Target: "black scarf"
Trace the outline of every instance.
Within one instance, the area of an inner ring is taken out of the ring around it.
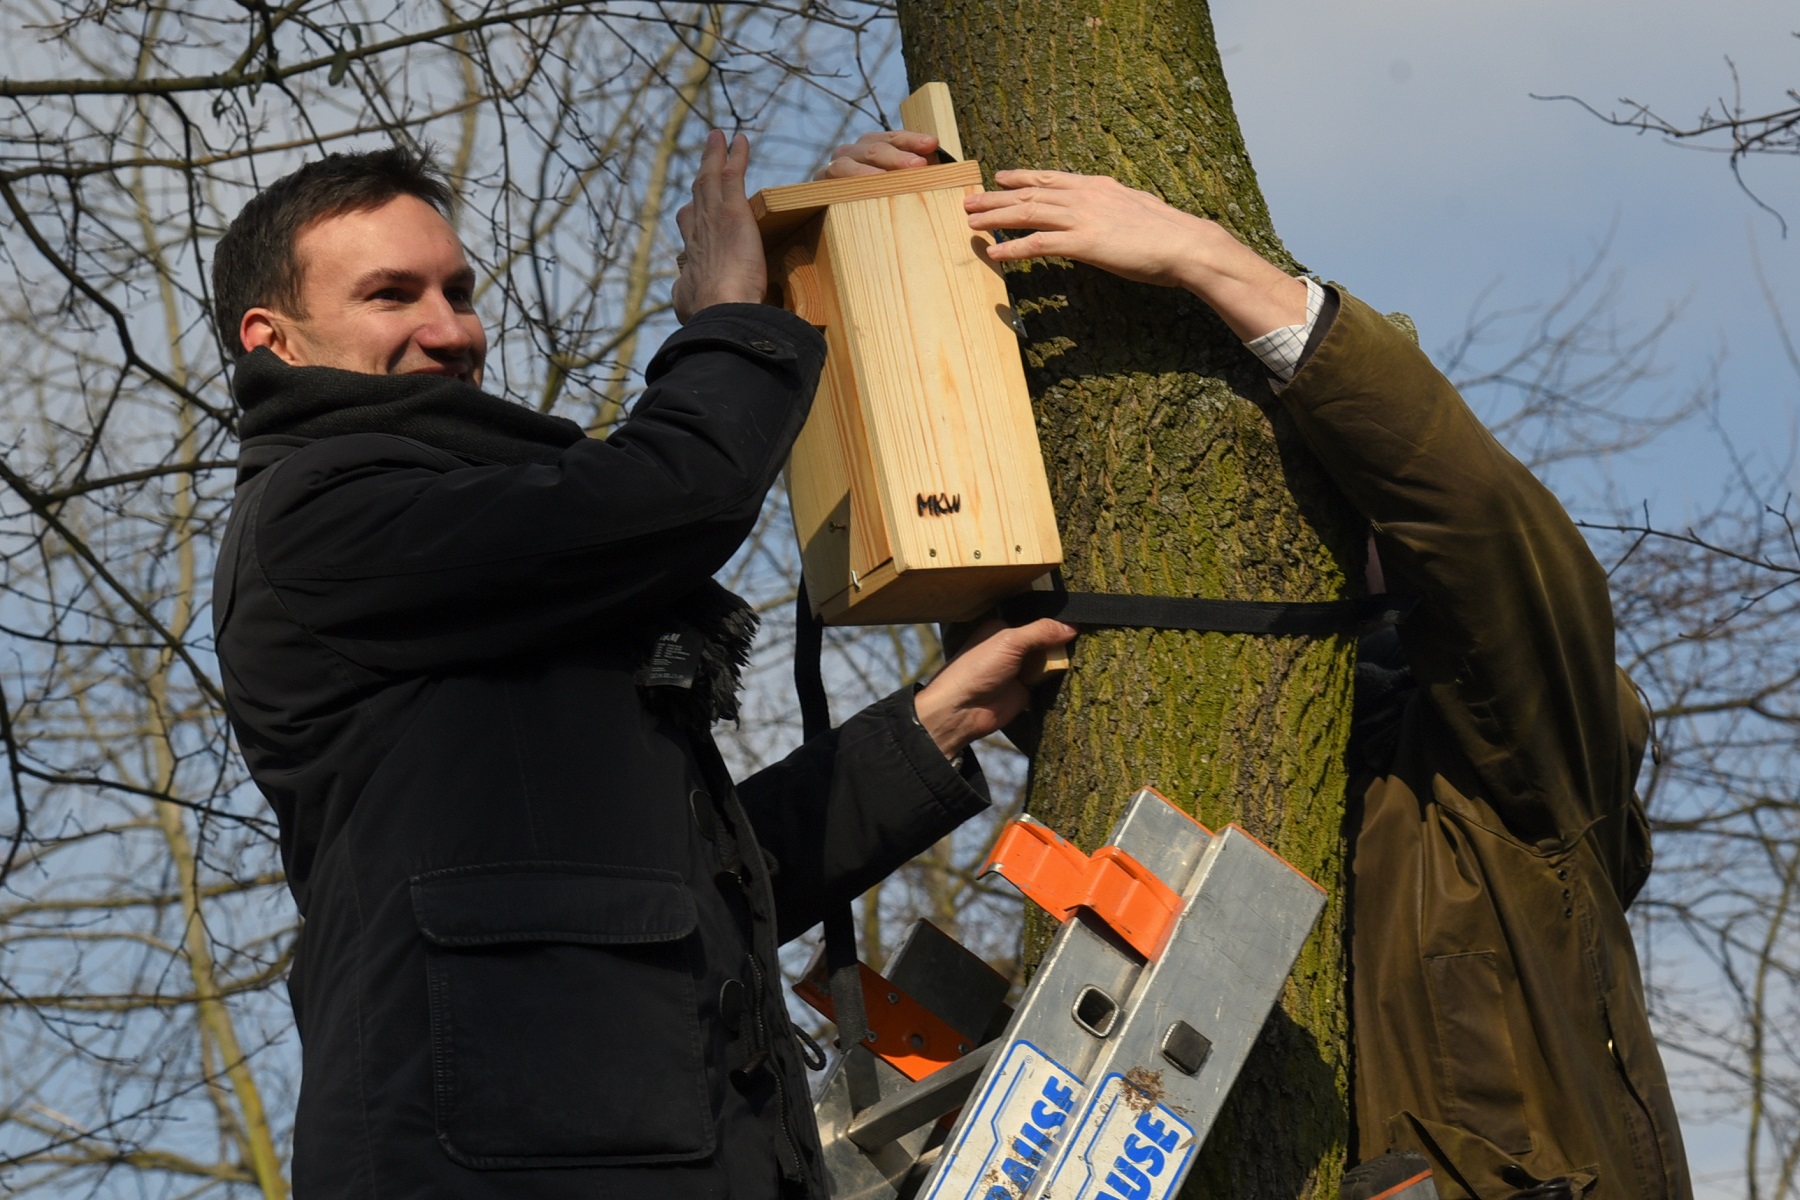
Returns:
[[[231,387],[241,411],[240,439],[277,435],[310,439],[376,431],[410,438],[478,464],[556,464],[564,450],[586,439],[585,431],[573,421],[536,412],[449,377],[426,375],[370,375],[330,367],[291,367],[263,347],[238,362]],[[637,680],[649,702],[685,724],[737,719],[740,681],[760,619],[741,598],[709,579],[668,609],[626,634],[640,647]]]

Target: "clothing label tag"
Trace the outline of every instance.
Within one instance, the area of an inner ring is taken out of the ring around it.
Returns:
[[[657,638],[648,661],[637,673],[636,682],[643,687],[674,687],[689,689],[694,683],[699,669],[704,638],[697,630],[685,627],[660,634]]]

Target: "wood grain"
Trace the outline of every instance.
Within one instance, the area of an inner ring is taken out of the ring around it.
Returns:
[[[985,251],[992,239],[968,229],[961,201],[981,185],[973,163],[867,177],[908,187],[859,188],[860,178],[761,192],[764,229],[788,307],[826,332],[827,362],[813,411],[790,459],[788,481],[809,595],[822,618],[833,625],[968,619],[1061,562],[1061,550],[1006,289]],[[790,227],[789,217],[816,214]]]
[[[949,88],[946,83],[927,82],[900,103],[899,110],[902,127],[908,130],[931,134],[938,138],[940,150],[946,157],[946,162],[960,162],[965,156],[955,117]]]
[[[830,204],[947,187],[982,186],[978,163],[960,162],[916,169],[795,184],[761,190],[750,198],[751,207],[766,244],[783,241]]]
[[[783,292],[789,308],[825,331],[827,358],[812,409],[791,454],[787,472],[791,514],[802,553],[803,571],[814,611],[847,606],[853,580],[860,580],[891,560],[852,367],[848,327],[839,313],[830,255],[816,223],[781,256]]]

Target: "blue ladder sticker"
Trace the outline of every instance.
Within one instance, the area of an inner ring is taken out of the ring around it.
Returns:
[[[926,1200],[1021,1200],[1065,1131],[1073,1110],[1084,1089],[1081,1079],[1027,1041],[1013,1042],[965,1117],[957,1140],[945,1150],[946,1164],[937,1176]]]
[[[1043,1189],[1060,1200],[1167,1200],[1182,1179],[1199,1142],[1193,1127],[1171,1109],[1121,1075],[1113,1072],[1104,1079],[1078,1122],[1072,1142]]]

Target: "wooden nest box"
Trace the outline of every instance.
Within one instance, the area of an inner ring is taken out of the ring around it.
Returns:
[[[954,162],[932,167],[768,189],[751,198],[786,307],[825,332],[828,356],[814,406],[790,458],[787,484],[813,609],[830,625],[966,620],[979,615],[1002,597],[1025,589],[1061,562],[1061,549],[1027,391],[1013,314],[999,270],[983,253],[993,238],[968,229],[962,198],[983,188],[977,163]],[[942,83],[916,92],[901,109],[906,127],[937,133],[951,157],[961,158]]]

